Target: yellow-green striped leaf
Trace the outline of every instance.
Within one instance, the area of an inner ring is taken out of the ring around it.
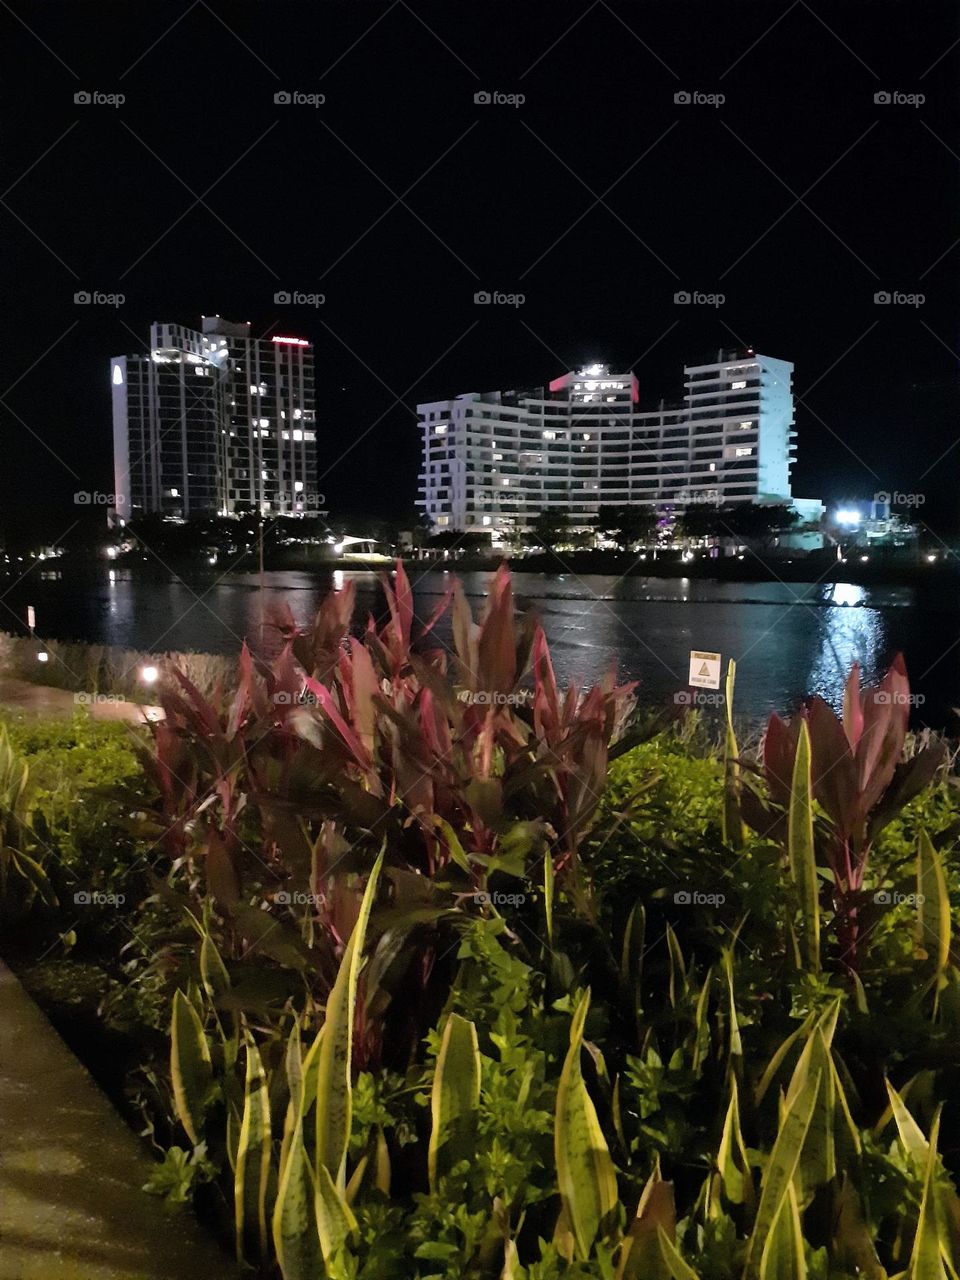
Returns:
[[[722,835],[725,843],[736,849],[743,845],[743,824],[741,812],[741,771],[737,741],[734,732],[732,715],[736,666],[735,660],[729,659],[725,682],[725,705],[726,719],[723,762],[724,774],[724,801],[722,813]]]
[[[243,1113],[235,1167],[235,1221],[238,1258],[242,1261],[246,1253],[245,1240],[254,1240],[261,1256],[265,1255],[267,1241],[266,1195],[270,1170],[271,1128],[269,1097],[266,1077],[259,1052],[252,1039],[248,1039],[246,1047],[246,1071]]]
[[[320,1164],[317,1171],[315,1204],[316,1220],[322,1254],[325,1262],[329,1263],[345,1245],[347,1239],[358,1227],[351,1209],[333,1180],[326,1165]]]
[[[552,947],[553,943],[553,920],[555,881],[555,876],[552,856],[549,849],[544,857],[544,901],[545,919],[548,941],[548,945]]]
[[[763,1247],[760,1264],[760,1280],[806,1280],[807,1275],[801,1222],[797,1194],[791,1182]]]
[[[635,1214],[622,1243],[615,1280],[670,1280],[670,1272],[659,1243],[659,1231],[663,1229],[671,1243],[675,1237],[676,1225],[676,1211],[672,1184],[662,1179],[658,1157],[653,1171],[645,1186]]]
[[[730,1074],[731,1094],[717,1157],[717,1164],[725,1195],[731,1203],[752,1206],[754,1199],[754,1186],[740,1125],[738,1091],[736,1076]]]
[[[357,986],[367,927],[383,860],[381,852],[369,877],[357,921],[343,955],[337,977],[327,1003],[323,1037],[318,1054],[316,1089],[316,1162],[319,1188],[319,1166],[325,1166],[340,1188],[345,1185],[345,1160],[350,1132],[352,1112],[352,1038]]]
[[[786,1104],[788,1109],[806,1087],[810,1077],[819,1078],[819,1084],[812,1113],[794,1178],[796,1194],[801,1204],[808,1203],[816,1189],[833,1178],[836,1172],[834,1067],[819,1024],[801,1054],[786,1094]]]
[[[298,1118],[286,1162],[282,1172],[272,1222],[274,1246],[284,1280],[315,1280],[323,1274],[316,1217],[314,1177],[303,1140],[302,1118]]]
[[[213,1080],[210,1050],[200,1019],[194,1007],[179,988],[174,996],[171,1020],[171,1049],[170,1064],[176,1110],[181,1123],[192,1143],[197,1144],[205,1110],[210,1100]]]
[[[789,1104],[785,1104],[777,1135],[764,1172],[759,1203],[752,1233],[748,1245],[743,1280],[759,1280],[761,1255],[768,1236],[787,1196],[794,1176],[816,1103],[821,1081],[819,1073],[808,1074],[802,1089]]]
[[[579,1258],[587,1259],[601,1225],[619,1202],[615,1170],[601,1130],[596,1111],[582,1076],[581,1059],[584,1026],[591,996],[588,990],[580,1000],[571,1024],[570,1045],[561,1074],[556,1101],[555,1130],[555,1160],[565,1222],[573,1236]]]
[[[472,1022],[452,1012],[445,1026],[436,1063],[431,1098],[432,1125],[428,1153],[428,1168],[430,1189],[435,1192],[440,1178],[458,1162],[470,1158],[475,1146],[477,1110],[479,1105],[481,1064],[476,1027]]]
[[[661,1226],[658,1230],[658,1237],[661,1255],[666,1266],[671,1280],[698,1280],[698,1276],[686,1263],[681,1256],[665,1231]]]
[[[938,1224],[936,1183],[938,1159],[937,1148],[940,1116],[939,1109],[932,1125],[926,1160],[923,1191],[916,1233],[907,1274],[909,1280],[948,1280],[943,1260],[944,1249]]]
[[[806,721],[801,721],[792,778],[788,816],[788,856],[791,877],[797,889],[801,915],[799,941],[802,959],[811,972],[820,972],[820,954],[819,884],[817,875],[814,840],[810,737]]]
[[[200,954],[200,975],[205,992],[212,1005],[223,1044],[225,1068],[228,1072],[236,1063],[239,1045],[239,1024],[233,1013],[220,1007],[224,998],[231,991],[231,983],[228,972],[210,933],[205,933],[202,940]]]
[[[948,965],[952,929],[949,896],[942,860],[925,831],[921,830],[916,863],[917,885],[917,908],[916,941],[918,950],[932,958],[938,977],[944,973]]]

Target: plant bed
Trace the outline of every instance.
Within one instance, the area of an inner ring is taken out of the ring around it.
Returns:
[[[432,619],[417,620],[403,568],[385,588],[389,618],[351,637],[352,589],[331,596],[309,630],[276,616],[281,656],[267,666],[242,653],[233,692],[205,697],[181,675],[161,691],[167,720],[133,743],[137,771],[122,776],[98,840],[63,829],[103,894],[125,897],[66,930],[63,908],[42,899],[60,873],[30,834],[62,829],[26,807],[8,823],[8,911],[39,925],[38,937],[106,974],[97,1015],[143,1050],[126,1090],[161,1156],[151,1189],[175,1201],[192,1200],[253,1272],[264,1277],[587,1277],[724,1280],[950,1275],[960,1260],[956,1105],[960,1071],[960,974],[955,951],[960,805],[945,744],[907,736],[908,684],[899,660],[873,691],[850,674],[842,720],[815,698],[790,723],[773,718],[757,752],[740,751],[733,730],[734,669],[728,674],[726,741],[704,746],[695,716],[669,728],[635,711],[633,690],[606,680],[590,691],[560,691],[536,620],[515,621],[509,574],[499,571],[479,624],[455,584]],[[453,649],[436,642],[434,622],[452,611]]]

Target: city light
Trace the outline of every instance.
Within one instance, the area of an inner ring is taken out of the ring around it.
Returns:
[[[140,673],[141,680],[146,684],[152,684],[157,681],[159,673],[157,667],[152,665],[148,665],[141,668]]]
[[[835,519],[838,524],[854,527],[858,526],[861,521],[861,516],[859,511],[855,509],[839,509],[836,513]]]
[[[300,346],[306,346],[310,345],[308,340],[296,337],[284,336],[273,336],[272,341],[276,343]]]
[[[47,651],[41,649],[37,654],[37,660],[42,663],[47,663],[49,659],[49,655]]]

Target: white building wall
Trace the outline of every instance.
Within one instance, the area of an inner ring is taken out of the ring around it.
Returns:
[[[546,508],[570,510],[575,524],[592,525],[602,505],[646,504],[664,507],[695,501],[790,499],[793,405],[790,363],[757,354],[719,353],[716,363],[686,367],[683,407],[642,412],[636,408],[636,382],[632,374],[613,374],[601,365],[553,380],[550,391],[474,393],[418,406],[424,449],[420,502],[434,529],[507,531],[525,528]]]

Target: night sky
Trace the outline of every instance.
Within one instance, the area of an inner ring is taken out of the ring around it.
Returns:
[[[794,493],[836,500],[887,490],[922,495],[921,518],[942,538],[958,533],[960,450],[957,407],[960,127],[960,12],[954,3],[637,3],[517,4],[136,3],[12,3],[4,7],[3,306],[0,482],[5,533],[63,534],[78,516],[72,492],[113,487],[108,357],[143,350],[152,319],[197,324],[202,311],[253,322],[253,332],[302,334],[316,343],[321,486],[332,514],[363,510],[401,516],[413,510],[418,460],[415,402],[468,391],[537,384],[592,359],[636,370],[643,407],[681,396],[681,366],[741,342],[795,363],[799,441]],[[478,290],[525,295],[523,306],[475,306]],[[322,307],[276,305],[279,291],[325,295]],[[674,304],[677,291],[724,295],[722,306]],[[122,305],[74,305],[81,290],[126,296]],[[877,292],[924,295],[923,305],[874,303]],[[76,92],[125,95],[122,105],[73,102]],[[323,105],[274,103],[276,93],[326,96]],[[479,93],[525,96],[523,104],[474,102]],[[725,96],[721,104],[674,101],[679,93]],[[875,102],[875,94],[923,95],[925,102]]]

